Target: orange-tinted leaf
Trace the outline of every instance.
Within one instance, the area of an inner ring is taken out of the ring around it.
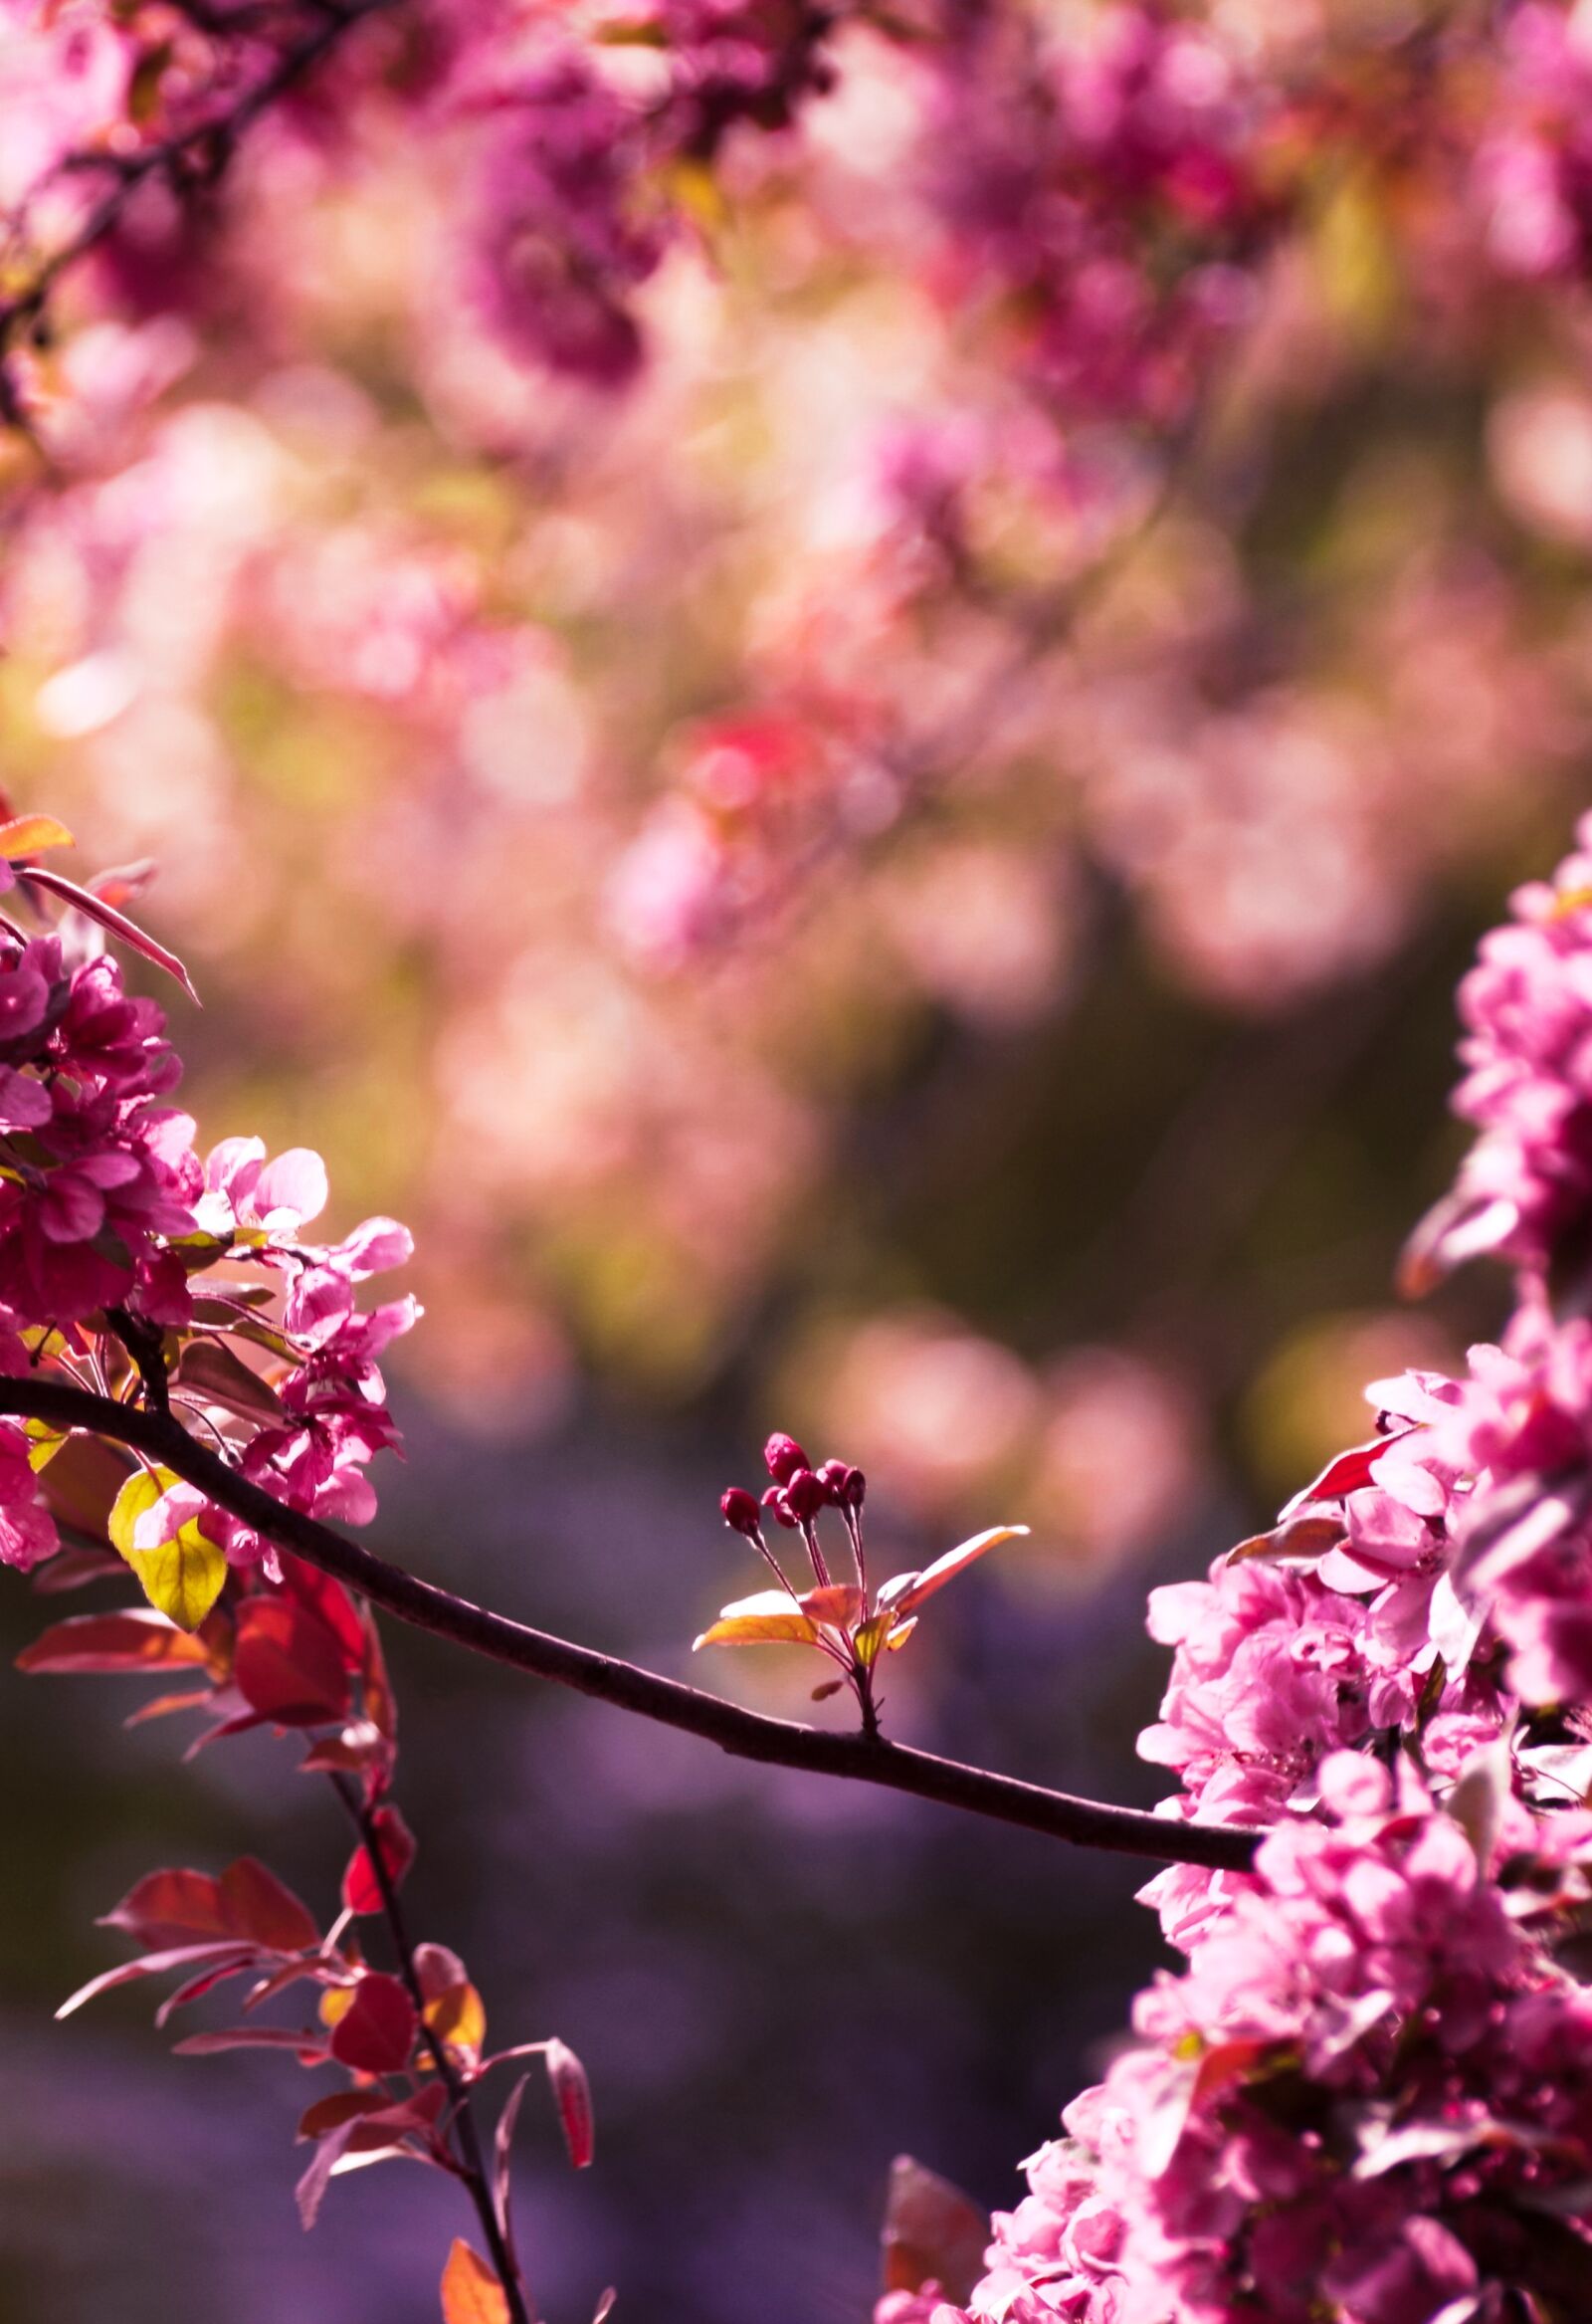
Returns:
[[[555,2036],[544,2044],[543,2055],[570,2160],[576,2169],[588,2168],[594,2157],[594,2117],[588,2079],[577,2055]]]
[[[694,1641],[694,1651],[708,1643],[815,1643],[818,1635],[814,1624],[786,1592],[774,1590],[759,1592],[724,1607],[718,1619]]]
[[[852,1585],[829,1585],[805,1593],[800,1600],[801,1608],[812,1621],[838,1627],[848,1627],[859,1619],[863,1613],[865,1603],[861,1589]]]
[[[477,1989],[467,1982],[449,1990],[427,2004],[425,2021],[432,2031],[449,2047],[466,2052],[472,2057],[479,2056],[487,2032],[485,2006]]]
[[[1028,1526],[993,1526],[958,1545],[913,1577],[895,1577],[879,1593],[879,1602],[899,1616],[906,1614],[988,1551],[1012,1539],[1028,1535]]]
[[[129,1729],[163,1717],[191,1710],[211,1707],[214,1698],[212,1690],[207,1687],[198,1690],[159,1696],[145,1703],[123,1720],[122,1726]]]
[[[343,1720],[347,1712],[347,1672],[335,1637],[325,1624],[287,1597],[260,1595],[248,1599],[239,1612],[233,1670],[236,1685],[255,1713],[279,1726],[313,1725]]]
[[[17,1668],[35,1672],[109,1673],[167,1669],[179,1665],[204,1665],[209,1657],[200,1636],[179,1629],[153,1608],[135,1607],[108,1613],[74,1616],[54,1625],[17,1656]]]
[[[359,1979],[348,2007],[332,2029],[330,2047],[338,2061],[360,2072],[379,2073],[398,2072],[409,2062],[419,2024],[411,1999],[399,1979],[371,1971]]]
[[[44,814],[32,813],[12,817],[0,823],[0,856],[11,862],[47,850],[77,844],[72,833],[54,817]]]
[[[396,1889],[415,1859],[417,1843],[396,1806],[387,1805],[376,1810],[373,1819],[382,1864]],[[344,1909],[357,1915],[377,1913],[384,1909],[381,1888],[369,1851],[362,1843],[353,1854],[344,1873],[341,1892]]]
[[[441,2279],[442,2324],[508,2324],[510,2313],[507,2299],[495,2272],[465,2241],[455,2238]]]
[[[948,2304],[963,2305],[983,2272],[983,2254],[991,2233],[988,2216],[957,2188],[905,2155],[893,2163],[883,2236],[884,2290],[914,2292],[929,2282],[936,2284]]]

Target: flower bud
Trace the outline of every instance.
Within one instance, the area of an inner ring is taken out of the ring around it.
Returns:
[[[827,1491],[818,1476],[803,1465],[796,1469],[787,1480],[784,1489],[785,1500],[798,1523],[809,1523],[816,1518],[828,1499]]]
[[[779,1524],[789,1530],[796,1530],[798,1521],[791,1508],[784,1489],[776,1485],[769,1488],[762,1497],[762,1508],[770,1512]]]
[[[793,1474],[808,1467],[807,1456],[798,1443],[788,1435],[777,1432],[769,1437],[764,1448],[764,1460],[769,1473],[778,1486],[787,1486]]]
[[[760,1515],[758,1502],[752,1494],[739,1487],[731,1487],[722,1494],[719,1506],[726,1525],[749,1540],[756,1541],[760,1534]]]
[[[847,1479],[855,1473],[847,1462],[837,1457],[824,1461],[816,1472],[819,1482],[823,1487],[828,1501],[835,1506],[844,1508]]]
[[[845,1482],[840,1495],[841,1506],[855,1515],[860,1514],[866,1497],[866,1480],[864,1472],[859,1467],[851,1466],[847,1468]]]

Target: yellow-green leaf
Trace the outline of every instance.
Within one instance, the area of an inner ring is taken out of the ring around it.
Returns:
[[[68,1431],[55,1428],[40,1419],[29,1419],[23,1423],[24,1433],[29,1440],[28,1456],[31,1468],[37,1473],[43,1470],[67,1441]]]
[[[707,1644],[782,1643],[816,1644],[817,1631],[812,1621],[794,1609],[781,1613],[729,1616],[720,1619],[694,1640],[694,1651]]]
[[[195,1631],[216,1602],[228,1575],[224,1552],[200,1531],[197,1519],[186,1522],[171,1541],[143,1551],[134,1547],[133,1534],[138,1521],[179,1479],[167,1469],[138,1472],[125,1481],[110,1512],[106,1527],[112,1545],[137,1577],[149,1602],[183,1630]]]

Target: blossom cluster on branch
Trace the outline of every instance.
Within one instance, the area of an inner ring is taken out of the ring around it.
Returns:
[[[1426,1264],[1493,1249],[1515,1262],[1514,1309],[1500,1346],[1474,1348],[1463,1379],[1419,1373],[1368,1387],[1378,1432],[1331,1462],[1266,1533],[1218,1560],[1207,1581],[1159,1588],[1150,1596],[1150,1634],[1175,1650],[1170,1686],[1141,1754],[1178,1772],[1183,1790],[1165,1808],[1266,1831],[1251,1873],[1169,1868],[1143,1892],[1190,1966],[1140,1997],[1132,2045],[1063,2116],[1068,2137],[1032,2158],[1029,2197],[996,2220],[987,2273],[962,2306],[932,2283],[888,2294],[878,2324],[1183,2324],[1261,2316],[1300,2324],[1326,2312],[1351,2324],[1555,2324],[1580,2312],[1592,2257],[1592,2006],[1574,1968],[1592,1884],[1592,1328],[1584,1314],[1591,1215],[1583,1154],[1592,1072],[1592,922],[1585,905],[1592,818],[1553,883],[1525,887],[1461,992],[1470,1076],[1455,1102],[1482,1137],[1415,1245]]]

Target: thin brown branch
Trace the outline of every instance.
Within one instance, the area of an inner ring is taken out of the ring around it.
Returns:
[[[534,2324],[533,2312],[516,2260],[498,2211],[483,2155],[469,2091],[446,2044],[428,2020],[426,2003],[403,1910],[375,1820],[356,1786],[333,1770],[328,1777],[362,1843],[375,1880],[401,1978],[419,2019],[421,2038],[449,2095],[452,2137],[458,2151],[453,2164],[476,2210],[507,2306],[508,2324]]]
[[[397,1618],[493,1659],[713,1743],[732,1757],[881,1786],[1070,1842],[1152,1859],[1241,1871],[1251,1863],[1257,1835],[1241,1829],[1184,1821],[1063,1794],[873,1736],[824,1731],[755,1713],[670,1678],[492,1612],[387,1563],[314,1519],[287,1507],[189,1435],[176,1417],[129,1405],[52,1379],[0,1377],[0,1413],[91,1432],[127,1445],[180,1476],[249,1527],[348,1585]]]

